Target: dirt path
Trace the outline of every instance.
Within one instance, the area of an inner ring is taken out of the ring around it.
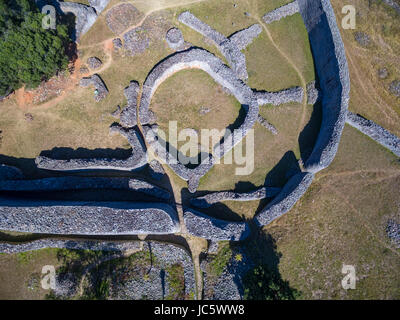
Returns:
[[[136,24],[130,27],[119,34],[112,37],[104,40],[95,44],[88,45],[78,47],[81,49],[91,48],[96,46],[103,45],[107,42],[112,40],[117,37],[123,37],[124,35],[132,30],[141,26],[147,18],[149,16],[154,13],[158,11],[164,10],[177,7],[184,5],[188,5],[203,2],[208,0],[204,0],[184,1],[186,0],[169,1],[170,3],[175,2],[172,4],[162,4],[162,2],[166,2],[165,0],[163,1],[145,0],[147,1],[127,1],[135,6],[139,3],[143,3],[145,7],[151,8],[147,10],[143,9],[140,11],[144,13],[143,18]],[[102,15],[106,15],[106,13],[116,6],[120,5],[120,3],[116,4],[100,14]],[[148,3],[154,3],[151,5]],[[141,9],[139,5],[139,9]]]
[[[271,33],[264,22],[261,18],[255,15],[255,20],[262,26],[268,37],[274,47],[278,52],[288,63],[295,71],[297,74],[301,82],[301,86],[303,87],[304,95],[303,94],[302,108],[302,112],[301,119],[300,119],[297,131],[300,134],[306,124],[307,104],[307,93],[306,86],[307,86],[306,82],[302,73],[292,60],[275,42],[273,38]]]
[[[400,118],[398,114],[383,100],[377,92],[374,86],[367,77],[361,75],[356,65],[353,60],[352,56],[353,52],[349,48],[347,56],[349,63],[349,65],[354,74],[357,81],[360,85],[363,92],[363,94],[359,94],[367,104],[372,103],[381,111],[385,118],[389,123],[394,125],[399,122]]]

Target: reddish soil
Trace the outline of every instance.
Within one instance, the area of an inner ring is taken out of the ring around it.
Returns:
[[[80,78],[85,75],[80,73],[81,63],[80,59],[76,59],[75,61],[70,63],[68,69],[70,76],[67,75],[63,72],[47,81],[42,83],[39,87],[33,90],[27,90],[23,88],[15,91],[15,96],[18,106],[25,109],[37,105],[45,106],[49,105],[53,105],[61,101],[65,94],[76,86]]]

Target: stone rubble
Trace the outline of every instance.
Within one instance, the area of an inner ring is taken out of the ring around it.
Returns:
[[[386,233],[389,239],[395,244],[398,249],[400,249],[400,224],[396,223],[397,222],[391,219],[387,222]]]
[[[150,39],[145,31],[145,29],[141,27],[137,27],[137,28],[131,30],[124,34],[124,47],[127,51],[129,56],[135,56],[140,54],[144,52],[150,45]]]

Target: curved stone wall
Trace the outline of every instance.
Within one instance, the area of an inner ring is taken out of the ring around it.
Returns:
[[[223,220],[213,218],[209,216],[203,214],[192,209],[186,209],[184,213],[184,220],[187,231],[193,236],[205,238],[214,241],[221,241],[225,240],[234,241],[238,241],[246,239],[250,233],[249,225],[245,222],[230,222]]]
[[[214,163],[213,157],[217,158],[221,158],[243,139],[254,125],[258,117],[258,105],[257,100],[254,96],[252,90],[244,83],[236,77],[235,73],[218,58],[204,49],[193,48],[186,51],[173,54],[158,65],[151,71],[144,83],[139,112],[140,121],[142,125],[150,123],[151,114],[149,109],[152,97],[160,84],[173,74],[184,69],[191,68],[198,68],[208,73],[218,83],[229,90],[236,98],[247,110],[246,116],[241,126],[232,134],[224,139],[224,142],[217,144],[214,148],[214,154],[207,159],[204,159],[200,165],[194,169],[189,169],[171,156],[165,148],[165,141],[160,141],[154,131],[151,127],[144,128],[147,141],[154,146],[158,150],[158,154],[168,166],[183,179],[189,181],[189,191],[194,192],[197,187],[200,178],[210,170]]]
[[[315,173],[327,167],[333,160],[336,154],[346,119],[346,115],[349,101],[350,83],[348,67],[344,47],[336,21],[335,15],[329,0],[298,0],[299,8],[308,32],[312,51],[314,58],[314,64],[318,75],[322,96],[322,112],[323,116],[319,135],[312,153],[309,158],[305,163],[306,171]]]
[[[191,13],[187,11],[179,14],[178,20],[209,39],[215,44],[218,49],[224,56],[232,67],[238,78],[245,80],[248,78],[245,55],[241,52],[237,46],[223,35],[212,28],[200,20]]]
[[[289,211],[304,194],[312,183],[314,177],[313,173],[303,172],[297,174],[290,179],[279,194],[256,216],[255,221],[259,226],[263,226],[267,225],[273,221]]]
[[[54,234],[75,235],[127,235],[150,234],[170,234],[179,232],[180,228],[177,213],[169,205],[158,203],[103,202],[69,202],[22,200],[7,199],[2,197],[0,201],[0,229],[20,232]]]
[[[240,50],[242,50],[246,48],[252,43],[255,38],[259,36],[262,31],[262,27],[258,24],[255,24],[243,30],[236,32],[229,37],[229,40]]]

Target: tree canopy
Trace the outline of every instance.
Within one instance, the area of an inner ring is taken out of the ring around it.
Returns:
[[[55,30],[51,29],[43,29],[42,22],[44,16],[39,10],[33,0],[0,0],[0,96],[25,85],[29,88],[33,88],[39,85],[42,81],[47,79],[54,75],[58,70],[65,69],[68,64],[68,58],[65,50],[66,46],[70,41],[68,35],[68,30],[66,26],[58,23]]]

